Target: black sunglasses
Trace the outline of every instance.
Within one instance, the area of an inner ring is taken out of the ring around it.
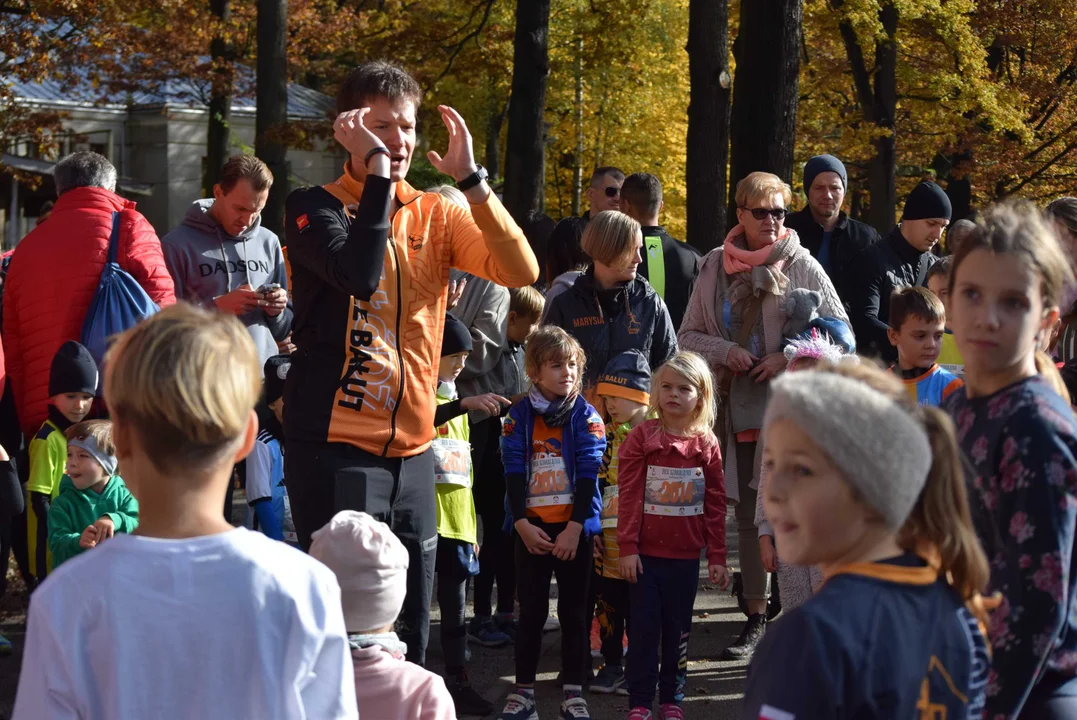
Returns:
[[[613,186],[609,186],[604,189],[604,192],[607,197],[612,198],[619,196],[620,188]]]
[[[754,219],[761,221],[765,219],[769,215],[778,221],[782,221],[790,212],[784,208],[776,208],[772,209],[762,208],[758,208],[750,209],[742,207],[743,210],[748,210],[752,215]]]

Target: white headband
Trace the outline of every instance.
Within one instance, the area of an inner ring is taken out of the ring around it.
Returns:
[[[902,526],[913,508],[925,484],[932,462],[932,452],[929,437],[923,425],[891,399],[862,382],[830,372],[805,371],[783,374],[771,384],[772,394],[764,417],[764,443],[767,428],[779,419],[791,419],[819,447],[824,450],[842,472],[847,482],[856,488],[867,503],[881,514],[890,528],[896,530]]]

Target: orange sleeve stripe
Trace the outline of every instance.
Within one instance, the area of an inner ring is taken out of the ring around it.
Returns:
[[[942,395],[942,399],[946,399],[955,391],[964,386],[963,380],[955,377],[943,390]]]

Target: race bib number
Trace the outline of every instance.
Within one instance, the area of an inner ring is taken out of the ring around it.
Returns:
[[[465,487],[470,487],[471,457],[471,450],[470,443],[461,440],[442,438],[438,438],[432,443],[435,469],[435,483],[440,484],[447,484]]]
[[[568,486],[568,480],[563,458],[559,455],[555,455],[548,453],[537,453],[532,457],[531,470],[531,476],[526,503],[526,507],[547,507],[573,504],[574,497]]]
[[[606,487],[603,491],[603,500],[601,516],[601,527],[605,529],[608,528],[616,528],[617,524],[619,488],[620,487],[616,485]]]
[[[683,517],[703,514],[705,483],[702,468],[674,468],[648,465],[644,510],[645,514]]]

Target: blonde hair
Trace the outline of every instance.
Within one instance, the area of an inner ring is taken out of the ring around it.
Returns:
[[[965,601],[984,591],[989,577],[988,562],[972,524],[962,463],[952,421],[943,411],[934,407],[919,406],[911,399],[902,383],[892,375],[867,362],[859,363],[843,362],[838,365],[820,364],[813,372],[834,373],[863,383],[891,400],[924,426],[932,449],[932,461],[926,482],[912,510],[898,534],[898,542],[904,549],[925,553],[938,562],[940,574],[949,575],[950,583]]]
[[[673,371],[683,376],[696,388],[699,395],[693,419],[687,431],[694,435],[706,435],[716,442],[713,430],[717,415],[713,376],[707,363],[699,354],[689,351],[681,351],[666,362],[652,375],[648,416],[657,416],[661,421],[662,415],[659,396],[662,378],[666,371]]]
[[[519,288],[512,288],[508,290],[510,298],[509,311],[516,313],[518,317],[536,319],[540,317],[544,308],[545,299],[541,292],[529,285]]]
[[[106,455],[115,456],[116,452],[112,432],[112,423],[107,420],[91,420],[79,422],[66,430],[65,436],[68,441],[86,437],[90,437],[101,451]]]
[[[641,226],[637,221],[618,211],[608,210],[599,213],[588,222],[581,239],[582,250],[590,256],[593,261],[612,266],[616,265],[633,251],[637,239],[641,238]]]
[[[578,366],[576,383],[572,394],[579,394],[585,370],[586,357],[582,348],[577,340],[560,327],[547,325],[539,328],[528,339],[525,355],[525,372],[534,383],[543,367],[547,362],[564,362],[570,359],[576,359]]]
[[[736,205],[740,208],[750,209],[754,204],[762,201],[775,193],[781,193],[784,205],[787,209],[792,199],[791,187],[774,174],[758,171],[750,174],[737,183],[735,195]]]
[[[1057,308],[1060,302],[1064,286],[1073,280],[1073,273],[1054,229],[1035,206],[1025,200],[999,204],[989,212],[986,226],[977,226],[961,242],[955,253],[948,287],[953,294],[959,268],[965,259],[975,250],[985,250],[997,255],[1014,255],[1040,278],[1040,289],[1044,308]]]
[[[140,445],[160,472],[207,469],[220,462],[246,430],[251,412],[261,393],[261,366],[256,348],[247,330],[234,316],[211,312],[181,302],[165,309],[118,336],[105,358],[105,400],[115,419],[130,425]]]

